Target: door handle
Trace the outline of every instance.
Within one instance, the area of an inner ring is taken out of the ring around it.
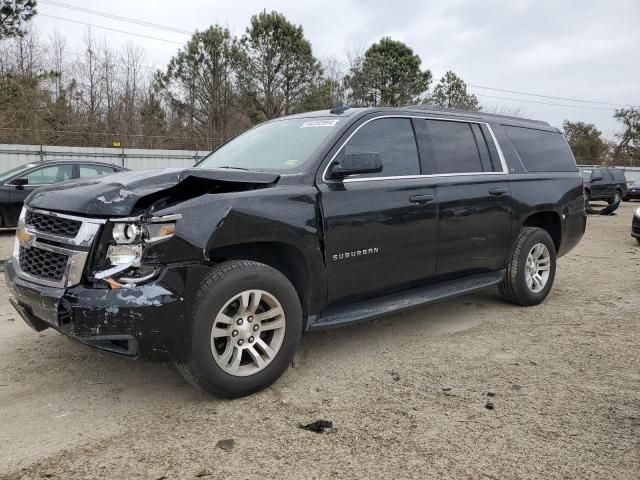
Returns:
[[[421,204],[425,204],[429,202],[434,200],[434,195],[430,194],[424,194],[422,195],[415,195],[410,197],[409,199],[411,203]]]
[[[489,192],[490,194],[496,196],[500,196],[507,193],[507,189],[505,188],[493,188],[489,190]]]

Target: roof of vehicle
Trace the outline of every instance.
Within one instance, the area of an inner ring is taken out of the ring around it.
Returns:
[[[339,113],[333,113],[329,110],[324,110],[301,113],[287,117],[288,118],[329,117],[346,117],[361,116],[369,113],[382,112],[389,113],[406,114],[408,111],[418,113],[422,115],[426,113],[437,116],[497,123],[514,126],[526,127],[559,132],[557,128],[553,127],[547,122],[543,121],[489,113],[447,108],[431,105],[413,105],[402,107],[349,107],[345,109],[341,109]]]

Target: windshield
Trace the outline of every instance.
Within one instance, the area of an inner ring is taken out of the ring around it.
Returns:
[[[330,134],[340,119],[330,118],[317,119],[301,118],[299,119],[288,119],[271,122],[260,125],[244,133],[225,144],[205,158],[197,167],[202,168],[234,168],[252,170],[262,170],[285,171],[294,169],[303,165],[320,145]]]
[[[0,183],[4,183],[5,182],[19,172],[35,166],[36,164],[31,163],[31,164],[22,165],[1,173],[0,174]]]

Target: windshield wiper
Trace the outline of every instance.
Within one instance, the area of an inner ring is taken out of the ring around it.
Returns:
[[[250,171],[249,169],[241,167],[227,166],[217,166],[213,168],[226,169],[233,169],[237,170]]]

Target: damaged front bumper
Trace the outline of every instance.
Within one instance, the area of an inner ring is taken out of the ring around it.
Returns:
[[[49,287],[33,283],[18,277],[13,259],[9,259],[5,267],[5,277],[10,290],[11,302],[26,323],[37,331],[52,328],[70,337],[95,348],[130,357],[139,357],[149,361],[171,361],[187,359],[191,336],[191,299],[189,293],[194,291],[205,271],[204,267],[196,265],[185,265],[166,267],[155,281],[142,285],[119,289],[101,288],[90,288],[82,285],[66,288]]]

